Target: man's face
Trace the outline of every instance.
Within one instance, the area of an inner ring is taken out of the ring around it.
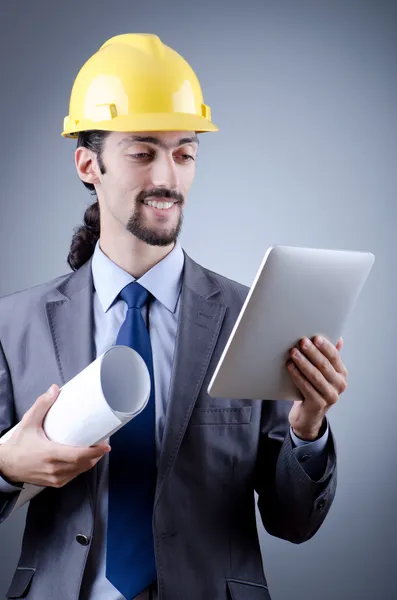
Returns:
[[[125,133],[111,132],[105,140],[101,158],[104,170],[97,188],[101,211],[101,219],[114,219],[139,239],[153,246],[166,246],[176,241],[181,228],[183,207],[195,174],[195,163],[197,155],[198,140],[194,132]]]

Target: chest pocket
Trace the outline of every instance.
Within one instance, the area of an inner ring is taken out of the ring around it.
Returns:
[[[227,582],[229,594],[229,598],[232,600],[272,600],[270,595],[267,587],[263,585],[254,583],[237,580],[229,579]]]
[[[242,406],[240,407],[196,407],[193,411],[190,422],[192,426],[213,425],[231,425],[248,424],[251,422],[252,406]]]

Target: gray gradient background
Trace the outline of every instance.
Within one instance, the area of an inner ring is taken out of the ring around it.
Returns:
[[[321,530],[311,541],[297,547],[261,532],[263,558],[274,600],[295,599],[315,600],[388,599],[397,598],[395,559],[397,552],[395,507],[397,498],[396,472],[395,307],[397,104],[396,64],[397,52],[397,2],[377,1],[267,1],[221,2],[86,1],[2,0],[0,11],[0,113],[1,117],[0,296],[37,284],[68,271],[65,261],[72,233],[90,199],[76,175],[73,162],[74,142],[59,137],[73,80],[80,66],[108,37],[128,31],[154,32],[191,62],[199,76],[220,133],[202,136],[197,176],[187,209],[182,241],[187,251],[200,263],[250,285],[267,246],[274,243],[374,251],[376,264],[347,328],[343,356],[349,371],[349,388],[329,414],[339,449],[339,485],[335,502]],[[0,529],[0,594],[4,594],[16,563],[25,514],[22,510],[7,521]]]

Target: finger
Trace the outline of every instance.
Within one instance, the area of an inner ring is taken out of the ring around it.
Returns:
[[[333,404],[338,400],[339,394],[338,390],[328,381],[320,370],[305,356],[296,348],[291,351],[291,357],[295,365],[313,387],[321,396],[327,404]],[[332,366],[329,365],[330,370],[336,375],[337,375]]]
[[[292,361],[287,364],[290,375],[294,383],[299,390],[302,394],[304,398],[303,402],[307,404],[312,404],[314,412],[320,409],[324,409],[326,402],[322,396],[308,380]]]
[[[85,463],[79,464],[78,469],[76,469],[76,465],[72,466],[67,464],[64,469],[60,470],[58,474],[50,476],[50,484],[54,487],[62,487],[67,484],[75,478],[80,474],[88,471],[95,467],[96,464],[100,461],[102,457],[99,457],[95,459]]]
[[[45,393],[38,397],[32,406],[25,414],[22,419],[21,425],[26,426],[30,426],[35,425],[41,427],[44,419],[49,409],[55,402],[59,394],[59,387],[54,383]]]
[[[63,485],[78,475],[91,469],[104,457],[100,456],[94,459],[81,461],[73,463],[57,462],[51,467],[49,467],[49,476],[51,479],[52,484],[58,484]]]
[[[57,461],[75,464],[81,462],[93,460],[97,458],[101,458],[104,454],[110,451],[110,446],[102,441],[102,443],[88,448],[76,447],[51,442],[53,447],[50,451],[51,458],[54,462]]]
[[[325,338],[321,336],[316,336],[313,340],[313,342],[320,352],[326,356],[337,372],[341,374],[345,377],[348,375],[347,370],[344,365],[338,350],[330,341]]]
[[[326,380],[333,386],[334,386],[339,394],[346,390],[347,385],[344,377],[341,373],[337,372],[327,357],[307,338],[303,338],[300,343],[300,348],[297,350],[292,350],[291,355],[296,357],[298,366],[300,366],[299,359],[300,358],[299,351],[300,350],[302,355],[308,359],[322,374]],[[304,372],[307,377],[306,370]]]
[[[103,457],[104,456],[99,456],[101,457],[98,457],[89,461],[84,468],[85,471],[89,470],[95,466]]]
[[[344,338],[340,337],[336,345],[337,350],[340,352],[342,350],[344,343],[343,339]]]
[[[111,449],[110,443],[106,440],[102,442],[92,446],[89,448],[83,450],[88,450],[92,452],[92,456],[95,458],[97,455],[97,453],[99,457],[102,454],[109,452]]]

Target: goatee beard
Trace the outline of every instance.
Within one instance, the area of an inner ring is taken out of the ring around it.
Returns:
[[[134,213],[129,220],[126,227],[128,231],[142,241],[152,246],[167,246],[176,242],[181,232],[183,221],[183,214],[181,213],[177,224],[173,229],[169,230],[164,229],[154,230],[144,225],[142,215],[138,206]]]

